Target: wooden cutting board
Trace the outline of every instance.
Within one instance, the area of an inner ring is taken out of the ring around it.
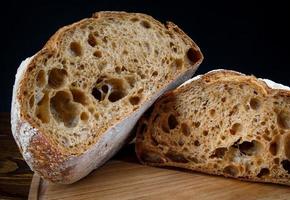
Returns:
[[[71,185],[63,185],[49,184],[38,177],[34,175],[30,189],[29,200],[44,199],[66,199],[70,200],[81,199],[172,199],[196,199],[207,200],[214,199],[230,200],[273,199],[290,199],[290,187],[278,185],[246,182],[222,177],[206,175],[199,173],[173,169],[166,169],[144,166],[138,163],[132,152],[132,155],[118,156],[113,159],[97,170],[93,171],[90,175],[78,182]]]

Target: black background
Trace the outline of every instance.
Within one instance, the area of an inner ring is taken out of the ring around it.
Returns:
[[[22,60],[40,50],[52,34],[59,28],[89,16],[96,11],[107,10],[115,10],[133,12],[142,12],[151,15],[162,22],[172,21],[185,31],[200,47],[205,58],[197,73],[203,73],[216,68],[224,68],[236,70],[259,77],[268,78],[286,85],[290,85],[289,72],[290,57],[289,32],[287,32],[290,27],[290,8],[285,1],[271,1],[267,2],[247,1],[184,1],[179,0],[173,1],[156,1],[152,0],[136,1],[107,0],[103,1],[84,0],[72,1],[39,1],[35,2],[21,1],[9,1],[1,5],[1,29],[0,64],[1,72],[0,83],[1,91],[0,111],[10,111],[10,105],[15,73],[17,68]]]

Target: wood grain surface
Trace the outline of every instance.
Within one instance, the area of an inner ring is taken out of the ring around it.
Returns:
[[[10,122],[10,113],[0,113],[0,199],[27,199],[29,191],[30,185],[32,179],[33,173],[29,168],[25,161],[23,159],[15,142],[11,133]]]
[[[101,168],[92,172],[89,176],[82,180],[71,185],[61,185],[49,184],[41,180],[38,176],[34,176],[29,200],[44,199],[65,199],[69,200],[80,199],[197,199],[214,200],[218,199],[227,200],[233,200],[276,199],[290,199],[290,188],[287,186],[268,184],[245,182],[237,180],[214,176],[212,176],[184,171],[157,168],[141,165],[133,161],[111,160]]]

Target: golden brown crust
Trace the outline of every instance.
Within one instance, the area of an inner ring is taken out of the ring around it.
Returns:
[[[153,125],[156,117],[163,117],[158,115],[163,112],[160,107],[168,102],[173,102],[176,97],[189,91],[193,84],[197,84],[197,82],[204,83],[209,85],[220,82],[231,85],[232,82],[249,84],[262,94],[265,96],[278,97],[290,97],[290,91],[282,89],[274,89],[269,86],[263,81],[253,76],[245,76],[245,75],[234,71],[226,70],[216,70],[201,76],[193,81],[181,86],[176,89],[165,94],[155,102],[154,107],[149,115],[139,120],[138,124],[135,149],[137,157],[142,164],[161,167],[165,166],[170,167],[184,168],[190,170],[201,172],[214,175],[221,175],[232,178],[236,178],[241,180],[258,182],[277,183],[277,184],[290,185],[289,178],[285,177],[266,178],[260,177],[249,177],[245,176],[239,177],[229,175],[222,172],[214,172],[205,162],[202,167],[195,165],[195,161],[189,161],[189,163],[183,162],[183,154],[178,158],[181,163],[169,161],[167,157],[163,155],[162,151],[157,147],[158,143],[155,138],[152,137],[154,131],[158,132],[157,128]],[[163,134],[170,134],[168,133],[160,132]],[[174,147],[167,144],[170,147]],[[190,119],[191,123],[192,119]]]

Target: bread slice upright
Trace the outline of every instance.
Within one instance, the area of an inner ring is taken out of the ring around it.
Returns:
[[[72,183],[83,177],[106,161],[123,145],[135,123],[145,110],[163,93],[167,90],[175,87],[191,77],[204,58],[198,47],[185,33],[172,23],[162,24],[146,14],[118,12],[98,12],[92,17],[62,28],[53,35],[41,51],[23,62],[17,72],[13,94],[11,115],[12,131],[16,141],[25,159],[31,168],[43,178],[53,182],[62,183]]]
[[[169,92],[160,98],[154,105],[153,110],[140,120],[137,131],[136,152],[139,159],[142,163],[157,166],[170,166],[184,168],[201,172],[252,181],[276,183],[290,185],[290,88],[280,85],[268,80],[257,79],[253,76],[247,76],[230,70],[219,70],[210,72],[204,75],[195,77],[173,91]]]

